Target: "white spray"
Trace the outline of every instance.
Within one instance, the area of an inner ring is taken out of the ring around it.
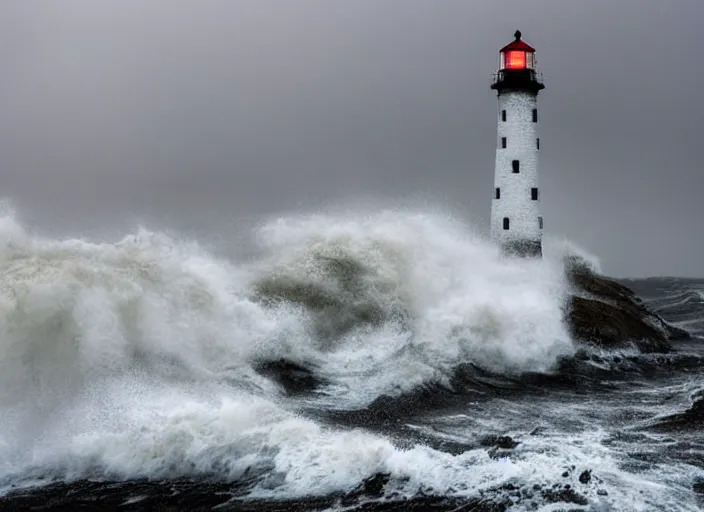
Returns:
[[[494,372],[548,371],[558,356],[574,352],[561,317],[564,292],[562,267],[547,260],[510,260],[458,222],[436,215],[399,211],[382,211],[365,214],[296,216],[267,223],[255,232],[262,258],[242,264],[209,255],[198,244],[143,230],[110,245],[76,240],[54,240],[31,236],[11,217],[0,218],[0,442],[0,481],[15,482],[40,474],[63,478],[148,476],[154,478],[206,475],[233,480],[245,473],[266,475],[256,494],[293,497],[349,489],[377,471],[391,472],[395,482],[411,495],[423,484],[445,493],[451,488],[469,494],[515,479],[531,479],[537,470],[530,457],[496,461],[483,450],[471,450],[458,457],[421,447],[401,451],[383,437],[361,431],[339,432],[298,416],[294,405],[275,385],[252,370],[257,361],[284,358],[314,364],[331,383],[321,392],[343,406],[361,406],[382,394],[397,394],[423,383],[446,381],[459,363],[472,363]],[[537,469],[547,481],[559,475],[547,465]]]

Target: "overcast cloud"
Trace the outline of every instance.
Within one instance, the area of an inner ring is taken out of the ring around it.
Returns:
[[[701,0],[455,0],[193,0],[4,0],[0,12],[0,196],[13,198],[22,217],[45,230],[78,235],[142,218],[183,230],[222,230],[232,220],[372,195],[392,198],[420,196],[443,202],[487,231],[493,184],[496,99],[488,84],[500,49],[518,28],[535,48],[547,88],[540,94],[541,198],[547,234],[565,236],[599,256],[607,273],[622,276],[663,275],[704,276],[702,133],[704,129],[702,53],[704,4]]]

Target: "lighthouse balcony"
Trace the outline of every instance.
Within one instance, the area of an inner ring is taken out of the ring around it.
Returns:
[[[530,69],[508,70],[502,70],[492,75],[492,80],[491,89],[497,90],[500,95],[502,91],[513,90],[531,92],[536,94],[545,87],[542,80],[542,74]]]

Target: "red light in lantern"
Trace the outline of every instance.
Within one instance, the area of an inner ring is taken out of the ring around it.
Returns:
[[[505,65],[506,69],[526,69],[526,55],[525,51],[507,51],[505,59]]]

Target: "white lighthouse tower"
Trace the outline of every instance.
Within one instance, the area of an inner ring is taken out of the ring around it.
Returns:
[[[494,180],[494,192],[491,215],[491,237],[509,254],[532,257],[542,257],[542,237],[543,219],[540,212],[540,193],[537,168],[540,143],[537,133],[538,114],[537,95],[544,87],[536,70],[535,50],[521,39],[521,31],[516,31],[515,40],[500,50],[499,70],[494,76],[491,87],[498,95],[498,122]]]

